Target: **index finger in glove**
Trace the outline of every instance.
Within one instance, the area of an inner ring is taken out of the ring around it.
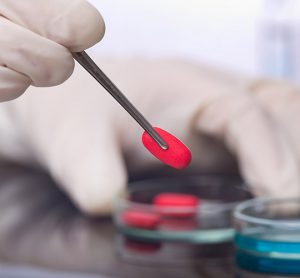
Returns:
[[[291,197],[300,196],[300,189],[299,185],[300,179],[298,172],[296,159],[288,144],[283,137],[279,128],[262,109],[254,99],[247,94],[242,94],[231,97],[221,98],[207,105],[199,114],[196,121],[196,128],[201,131],[220,138],[226,142],[227,146],[236,154],[242,174],[256,195],[270,195],[276,197]]]
[[[4,0],[0,2],[0,13],[7,18],[15,23],[27,28],[36,33],[60,44],[66,47],[73,52],[79,52],[95,44],[103,38],[105,27],[102,17],[99,12],[90,4],[84,0],[45,0],[41,1],[31,0]]]
[[[2,35],[0,41],[0,65],[2,67],[0,74],[1,83],[0,92],[0,99],[3,100],[11,99],[23,93],[30,84],[37,86],[51,86],[60,84],[70,76],[73,70],[74,62],[70,53],[66,48],[54,42],[40,36],[10,21],[3,17],[0,17],[0,31]]]
[[[297,119],[299,119],[300,113],[300,97],[299,88],[289,83],[281,81],[269,80],[259,80],[250,87],[250,91],[260,104],[271,116],[281,126],[285,133],[288,138],[290,144],[296,152],[298,159],[298,165],[300,161],[300,135],[298,123]]]

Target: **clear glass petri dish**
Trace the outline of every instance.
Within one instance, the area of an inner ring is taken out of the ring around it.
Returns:
[[[235,207],[241,202],[253,197],[246,188],[242,181],[238,177],[215,176],[183,176],[185,177],[167,178],[159,178],[140,181],[131,183],[127,195],[119,198],[116,203],[114,215],[114,221],[118,231],[122,235],[131,239],[140,240],[150,242],[176,242],[198,244],[213,244],[227,242],[232,240],[234,236],[234,231],[232,223],[232,214]],[[152,204],[154,199],[160,193],[183,194],[191,195],[199,199],[199,204],[195,207],[168,207],[160,208]],[[143,215],[158,216],[159,220],[154,227],[139,227],[139,225],[133,225],[124,219],[124,215],[129,212],[137,212]]]
[[[234,214],[235,230],[236,261],[238,266],[251,271],[263,273],[300,275],[300,199],[292,198],[286,199],[259,198],[242,203],[236,207]]]

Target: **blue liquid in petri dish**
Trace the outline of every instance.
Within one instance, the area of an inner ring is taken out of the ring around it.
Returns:
[[[238,266],[249,271],[262,273],[282,275],[291,275],[299,277],[300,271],[300,260],[283,259],[279,259],[263,257],[258,256],[250,253],[244,252],[240,250],[237,250],[236,255],[236,262]]]
[[[300,275],[300,231],[292,230],[285,230],[266,228],[253,228],[244,233],[237,233],[235,237],[235,242],[237,251],[236,254],[236,261],[239,266],[243,268],[251,271],[269,273],[277,274]]]

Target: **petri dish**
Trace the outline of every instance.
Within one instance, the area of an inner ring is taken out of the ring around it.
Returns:
[[[126,196],[122,196],[116,201],[114,216],[114,221],[119,234],[132,239],[153,242],[177,242],[195,244],[213,244],[227,242],[232,240],[234,236],[234,231],[232,223],[232,214],[235,207],[241,202],[253,197],[246,188],[243,182],[238,177],[218,176],[183,176],[185,177],[163,178],[158,178],[139,181],[130,184]],[[167,192],[173,194],[185,194],[196,196],[199,200],[199,204],[195,207],[169,207],[159,208],[153,204],[154,198],[159,194]],[[159,223],[151,227],[141,227],[129,224],[124,219],[124,213],[130,211],[141,213],[146,215],[159,215],[160,219]],[[182,215],[188,215],[188,217],[182,217]]]
[[[300,199],[295,198],[285,199],[259,198],[242,203],[236,207],[234,214],[234,218],[236,233],[235,237],[236,255],[236,261],[239,266],[245,269],[256,272],[277,274],[300,275]]]

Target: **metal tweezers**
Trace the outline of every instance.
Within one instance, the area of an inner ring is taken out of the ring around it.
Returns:
[[[114,84],[104,73],[89,56],[86,52],[82,51],[84,52],[73,53],[74,59],[84,68],[111,94],[124,109],[128,112],[147,133],[157,142],[162,149],[166,150],[168,149],[168,145],[165,141],[157,132],[141,113],[137,109],[118,88]]]

